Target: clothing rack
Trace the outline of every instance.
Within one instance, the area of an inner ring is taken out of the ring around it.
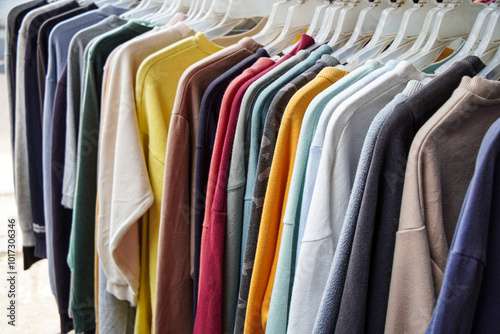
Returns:
[[[250,0],[97,0],[34,0],[14,7],[7,17],[6,57],[16,202],[23,239],[24,270],[45,257],[48,261],[51,286],[59,311],[61,332],[110,333],[407,333],[486,332],[500,328],[498,277],[500,261],[494,237],[498,237],[498,158],[500,123],[500,29],[497,3],[465,0],[422,1],[356,0]]]

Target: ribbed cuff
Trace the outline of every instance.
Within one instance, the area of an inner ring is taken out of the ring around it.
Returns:
[[[390,60],[384,65],[387,67],[391,70],[394,70],[398,64],[399,62],[396,60],[390,59],[392,60]]]
[[[410,80],[402,93],[403,94],[409,96],[411,96],[420,90],[424,85],[420,82],[417,80]]]

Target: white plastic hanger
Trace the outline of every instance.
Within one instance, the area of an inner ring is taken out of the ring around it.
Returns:
[[[499,80],[500,78],[500,48],[499,48],[490,63],[482,70],[478,73],[478,76],[484,78],[492,80]]]
[[[316,37],[320,30],[322,21],[326,16],[326,12],[329,7],[331,7],[334,2],[333,0],[325,0],[322,4],[317,6],[313,15],[313,18],[309,27],[306,33],[308,35],[312,37]]]
[[[458,39],[467,37],[470,33],[480,11],[485,8],[485,4],[474,4],[469,0],[458,1],[447,5],[444,9],[438,12],[431,30],[431,33],[428,40],[422,49],[408,60],[418,69],[423,69],[433,63],[450,43]]]
[[[483,39],[487,38],[488,27],[492,27],[490,29],[494,30],[495,18],[493,22],[490,21],[496,9],[498,8],[496,4],[491,4],[485,8],[479,13],[469,36],[463,47],[460,50],[460,51],[445,63],[435,70],[435,74],[440,74],[444,72],[456,62],[472,54],[478,47],[478,45],[483,44],[482,49],[487,49],[488,44],[488,40],[484,40],[486,44],[482,43]],[[491,55],[493,57],[494,50]],[[490,25],[493,23],[493,26]]]
[[[116,6],[122,8],[131,8],[131,7],[139,2],[138,0],[118,0],[118,1],[113,3],[113,6]]]
[[[117,1],[111,0],[98,0],[94,2],[96,5],[101,6],[108,4],[113,4]],[[80,6],[84,6],[87,2],[87,0],[78,0],[78,2]],[[49,3],[59,1],[57,0],[48,0]]]
[[[326,9],[319,30],[314,38],[315,40],[315,44],[309,48],[313,49],[325,43],[332,34],[339,15],[338,15],[341,8],[345,6],[348,0],[334,0]],[[285,54],[289,53],[298,43],[298,42],[286,48],[283,52]],[[311,27],[306,34],[312,36],[309,31]]]
[[[273,5],[269,19],[264,28],[258,33],[252,37],[253,40],[263,45],[267,45],[272,41],[279,35],[283,28],[285,24],[287,17],[287,13],[289,8],[294,5],[294,1],[290,0],[283,0],[278,2]]]
[[[229,0],[214,0],[211,5],[207,13],[202,17],[193,21],[189,21],[186,23],[189,27],[195,31],[203,31],[208,28],[212,27],[221,22],[226,12],[229,5]]]
[[[223,19],[215,26],[204,32],[204,35],[209,39],[213,39],[224,35],[228,33],[241,23],[245,21],[247,18],[258,17],[267,17],[271,11],[274,3],[279,0],[253,0],[243,4],[238,0],[231,0]]]
[[[188,17],[193,14],[193,12],[197,10],[200,0],[191,0],[189,8],[186,14]]]
[[[147,15],[155,12],[159,10],[164,2],[160,2],[153,0],[144,0],[136,7],[126,12],[120,16],[120,17],[124,19],[141,18]]]
[[[496,9],[490,16],[487,28],[483,38],[480,43],[476,49],[473,53],[473,55],[478,57],[486,64],[490,63],[492,59],[493,59],[500,44],[500,9]],[[498,5],[493,3],[489,5],[493,5],[497,6]]]
[[[194,22],[195,22],[201,19],[207,14],[209,10],[212,5],[212,0],[197,0],[195,4],[197,6],[196,7],[185,22],[185,23]]]
[[[334,51],[338,51],[345,45],[352,35],[359,17],[362,10],[370,6],[370,3],[366,0],[352,0],[347,2],[346,6],[342,7],[339,12],[336,24],[333,27],[333,34],[329,38],[328,44]]]
[[[150,20],[154,24],[159,24],[159,25],[168,23],[177,13],[185,13],[189,10],[190,0],[175,0],[171,5],[165,12],[161,13],[160,11],[154,14],[149,18],[145,18]]]
[[[335,30],[336,25],[338,21],[340,14],[342,8],[346,7],[349,1],[338,0],[333,2],[333,5],[329,7],[326,11],[325,17],[322,25],[319,31],[316,36],[315,40],[317,45],[325,43],[331,38]]]
[[[162,15],[169,12],[175,4],[179,2],[181,0],[164,0],[162,6],[153,14],[148,15],[143,18],[147,20],[150,19],[151,19],[156,16]]]
[[[285,25],[279,36],[272,42],[268,45],[266,47],[267,52],[271,55],[276,55],[290,45],[297,36],[308,27],[311,22],[316,7],[321,4],[321,0],[306,0],[308,1],[299,0],[296,5],[289,8]]]
[[[387,2],[381,2],[381,0],[375,0],[369,3],[368,7],[362,9],[357,20],[354,30],[351,36],[344,46],[335,52],[334,52],[333,56],[343,63],[347,60],[347,58],[363,47],[374,34],[383,10],[389,6]]]
[[[149,14],[143,17],[144,20],[150,20],[156,16],[158,16],[164,14],[169,11],[174,4],[176,2],[180,0],[163,0],[163,2],[160,8],[155,12],[151,14]]]
[[[347,58],[347,69],[351,70],[365,63],[369,59],[373,59],[383,51],[396,37],[403,19],[405,12],[412,7],[414,1],[397,0],[396,2],[392,2],[389,0],[385,0],[389,5],[390,7],[383,10],[377,25],[375,32],[369,42],[359,51]]]
[[[190,17],[195,17],[197,14],[201,6],[202,2],[202,0],[191,0],[191,3],[188,11],[186,15],[188,16],[188,20],[187,18],[188,21]]]
[[[396,60],[400,61],[409,59],[416,54],[422,49],[429,38],[435,20],[437,16],[437,13],[447,7],[448,3],[450,3],[454,0],[443,0],[443,2],[439,3],[435,0],[430,0],[436,6],[429,10],[422,25],[421,30],[417,38],[409,50],[408,50],[401,55],[397,56]],[[394,59],[393,57],[389,59]]]
[[[398,33],[396,37],[387,50],[383,51],[376,59],[385,65],[389,60],[394,59],[401,55],[405,52],[409,50],[416,40],[421,30],[421,26],[430,10],[435,7],[435,3],[425,0],[420,0],[418,3],[414,3],[412,7],[406,10],[403,17]]]
[[[140,0],[139,3],[139,5],[134,8],[134,10],[138,10],[148,7],[151,2],[151,0]]]

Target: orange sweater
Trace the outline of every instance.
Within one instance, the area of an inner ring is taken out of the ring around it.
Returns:
[[[245,326],[245,333],[264,333],[266,325],[278,258],[282,227],[281,223],[285,209],[287,196],[292,173],[302,120],[309,104],[315,96],[338,80],[343,72],[330,67],[324,69],[310,82],[294,95],[287,106],[281,123],[267,189],[265,199],[252,278],[249,295]]]

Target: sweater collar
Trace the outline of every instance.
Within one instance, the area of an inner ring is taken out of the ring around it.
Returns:
[[[467,90],[473,94],[486,99],[491,100],[500,99],[500,81],[494,81],[475,76],[476,77],[472,78],[466,76],[463,77],[459,88]]]

